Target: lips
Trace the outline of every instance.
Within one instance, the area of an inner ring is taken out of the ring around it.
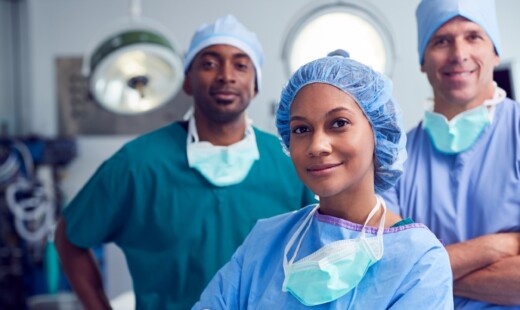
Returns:
[[[332,173],[336,167],[340,166],[342,163],[333,163],[329,164],[321,164],[313,165],[307,168],[308,172],[314,175],[320,176],[321,175],[325,175],[329,173]]]
[[[218,102],[224,102],[222,103],[230,102],[234,101],[237,96],[238,96],[238,92],[234,90],[224,89],[216,89],[214,90],[210,90],[210,95]]]
[[[443,74],[449,77],[457,78],[458,77],[466,77],[471,75],[476,70],[451,70],[449,71],[445,71]]]

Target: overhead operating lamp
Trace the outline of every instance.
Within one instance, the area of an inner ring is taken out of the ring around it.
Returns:
[[[120,24],[118,29],[111,34],[93,49],[88,52],[84,59],[83,73],[89,77],[88,85],[90,93],[99,104],[110,111],[121,114],[137,114],[147,112],[160,107],[169,102],[179,90],[183,79],[182,57],[173,41],[166,36],[164,31],[159,31],[158,27],[140,17],[140,1],[132,0],[130,6],[131,16],[128,22]]]

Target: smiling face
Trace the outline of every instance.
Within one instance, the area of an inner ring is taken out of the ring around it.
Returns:
[[[235,121],[243,116],[245,110],[256,94],[255,89],[255,71],[254,66],[250,58],[241,50],[233,46],[227,45],[212,45],[202,50],[194,59],[186,75],[183,87],[185,92],[194,97],[195,105],[195,114],[197,121],[208,121],[218,123],[227,123]]]
[[[423,63],[420,70],[426,74],[434,92],[435,111],[446,115],[449,120],[457,114],[480,105],[484,100],[492,98],[494,90],[493,83],[493,69],[499,62],[499,58],[496,54],[492,42],[483,29],[477,24],[462,17],[455,17],[440,27],[431,38],[425,50]]]
[[[322,199],[367,192],[374,193],[374,135],[370,124],[362,111],[353,98],[341,90],[328,84],[314,83],[305,86],[298,92],[292,104],[290,114],[290,150],[291,158],[298,174],[303,183]]]

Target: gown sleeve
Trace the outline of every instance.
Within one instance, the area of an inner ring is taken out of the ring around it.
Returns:
[[[453,298],[453,286],[452,271],[450,265],[449,258],[444,247],[434,247],[427,251],[419,260],[404,279],[396,293],[397,298],[393,304],[388,309],[454,309]]]
[[[199,301],[193,306],[192,310],[200,310],[207,309],[216,310],[237,309],[241,309],[240,304],[240,290],[242,274],[242,266],[245,244],[243,244],[236,251],[229,262],[224,265],[215,275],[202,293]]]

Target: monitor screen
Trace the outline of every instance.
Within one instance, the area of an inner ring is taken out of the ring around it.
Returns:
[[[506,91],[507,97],[517,100],[520,95],[520,80],[518,79],[518,75],[520,72],[518,67],[518,63],[509,61],[511,62],[504,62],[495,68],[494,73],[494,80],[498,86]]]

